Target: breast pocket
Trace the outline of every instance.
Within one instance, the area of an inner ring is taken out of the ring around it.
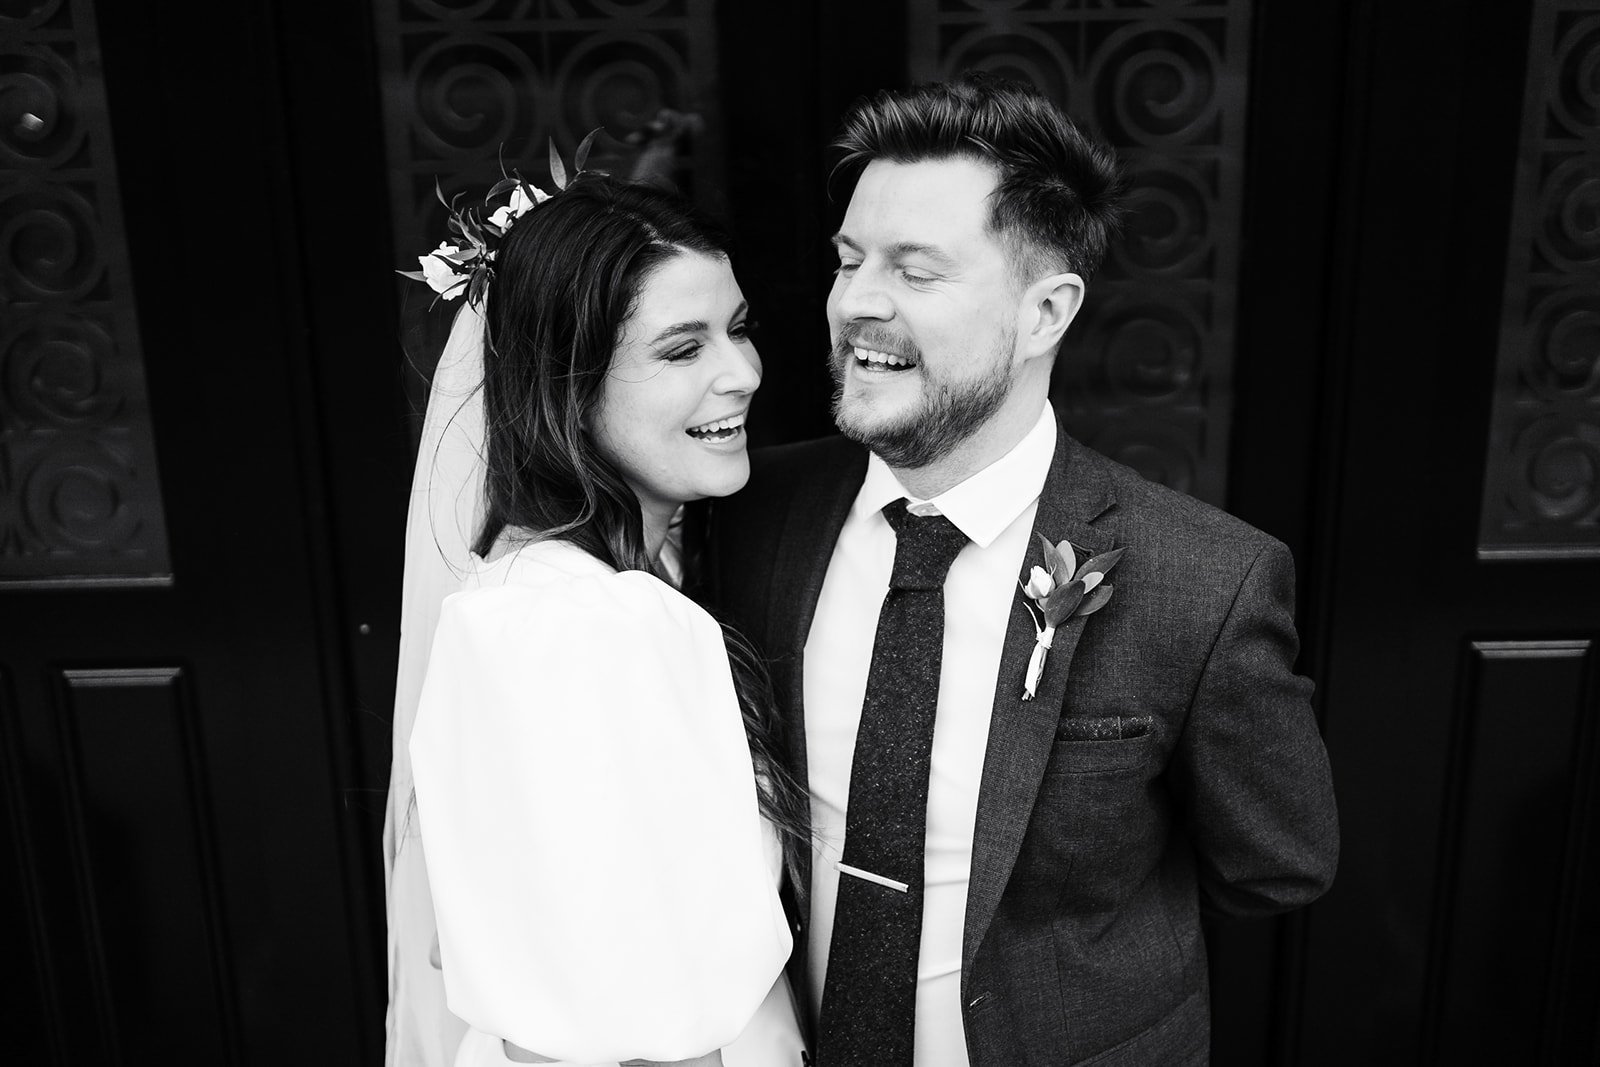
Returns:
[[[1056,885],[1056,907],[1064,912],[1083,913],[1112,909],[1140,884],[1159,860],[1169,819],[1167,795],[1161,780],[1164,757],[1160,734],[1148,723],[1132,736],[1110,736],[1103,739],[1079,739],[1083,727],[1064,727],[1058,731],[1042,786],[1034,820],[1035,842],[1055,860],[1062,875]]]
[[[1154,720],[1150,715],[1137,716],[1064,717],[1058,726],[1050,769],[1067,774],[1095,774],[1116,772],[1140,765],[1149,757],[1155,746]]]

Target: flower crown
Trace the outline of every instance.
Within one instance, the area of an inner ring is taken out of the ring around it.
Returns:
[[[460,193],[447,202],[436,180],[436,195],[449,212],[448,228],[454,237],[445,239],[437,248],[418,258],[421,271],[397,271],[401,276],[428,284],[441,300],[451,301],[465,294],[469,305],[479,306],[493,277],[497,246],[518,219],[553,196],[523,179],[516,168],[507,176],[502,163],[502,179],[488,190],[481,206],[459,207]],[[598,128],[584,138],[574,153],[571,180],[553,140],[549,144],[549,164],[552,181],[558,192],[566,189],[570,181],[582,174]],[[484,217],[483,212],[493,200],[509,191],[509,200]]]

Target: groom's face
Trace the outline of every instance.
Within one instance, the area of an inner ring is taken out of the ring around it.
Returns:
[[[835,239],[840,265],[827,303],[836,389],[835,416],[841,432],[873,449],[893,467],[918,468],[943,458],[997,414],[1009,393],[1018,361],[1016,341],[1021,306],[1018,288],[1008,267],[1006,246],[988,227],[990,201],[997,173],[977,160],[954,158],[910,163],[874,161],[862,173]]]

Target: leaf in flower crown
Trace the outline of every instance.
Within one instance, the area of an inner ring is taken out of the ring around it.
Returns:
[[[469,283],[467,291],[467,300],[471,306],[476,307],[481,303],[490,277],[490,272],[485,269],[474,272]]]
[[[506,177],[494,184],[486,194],[484,200],[486,204],[496,197],[516,187],[520,180],[516,177]]]
[[[1110,584],[1101,584],[1089,593],[1075,612],[1079,616],[1089,616],[1104,607],[1111,598],[1114,587]]]
[[[1047,597],[1042,605],[1047,624],[1053,627],[1058,626],[1068,618],[1084,599],[1085,587],[1081,581],[1073,580],[1059,587]]]
[[[401,271],[397,270],[395,273],[408,279],[420,282],[428,282],[428,276],[424,273],[420,271]]]
[[[436,175],[435,180],[435,186],[436,196],[441,204],[449,210],[453,210],[453,204],[444,197],[438,178]]]
[[[594,138],[604,127],[597,127],[586,135],[580,143],[574,155],[574,173],[580,173],[584,170]]]
[[[549,143],[549,163],[552,180],[558,189],[565,190],[567,183],[567,177],[566,170],[556,146],[553,137]]]

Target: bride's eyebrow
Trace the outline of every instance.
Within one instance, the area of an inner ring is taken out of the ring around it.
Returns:
[[[706,331],[708,327],[707,323],[701,320],[692,320],[678,323],[668,326],[658,333],[648,344],[652,347],[658,346],[663,342],[679,335]]]

